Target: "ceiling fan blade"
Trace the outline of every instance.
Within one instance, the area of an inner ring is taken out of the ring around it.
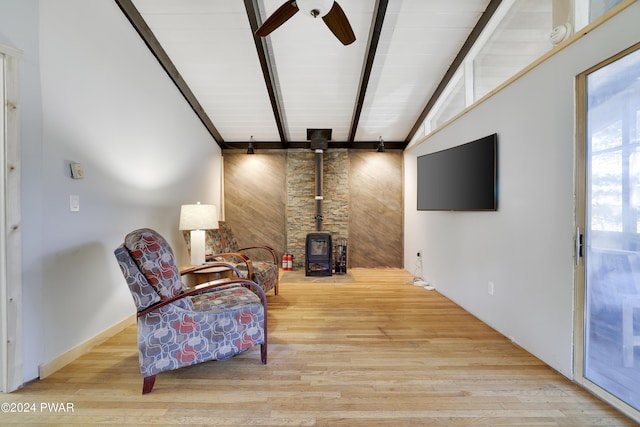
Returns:
[[[291,0],[286,2],[270,15],[267,19],[257,30],[255,34],[260,37],[265,37],[280,26],[298,12],[298,8],[296,4],[295,0]]]
[[[351,26],[343,10],[336,1],[334,3],[330,11],[322,18],[327,26],[332,32],[344,45],[348,45],[354,42],[356,38]]]

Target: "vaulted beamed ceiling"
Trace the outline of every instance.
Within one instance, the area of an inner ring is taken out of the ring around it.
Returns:
[[[332,129],[330,148],[375,149],[381,137],[387,149],[404,149],[415,135],[436,99],[499,4],[501,0],[342,0],[338,2],[348,18],[356,38],[355,42],[345,46],[332,33],[320,18],[314,19],[299,12],[266,37],[258,37],[254,33],[268,17],[283,4],[285,0],[115,0],[185,97],[222,149],[245,148],[253,136],[255,149],[309,148],[307,129]]]

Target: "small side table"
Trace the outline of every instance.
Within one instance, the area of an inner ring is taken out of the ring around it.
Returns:
[[[194,287],[200,284],[223,278],[232,278],[234,275],[234,271],[230,268],[226,266],[214,266],[198,270],[184,275],[183,280],[184,285],[189,288]],[[192,268],[193,266],[180,267],[181,273],[188,269]]]

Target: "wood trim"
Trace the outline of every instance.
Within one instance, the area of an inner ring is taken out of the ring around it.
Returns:
[[[576,77],[576,100],[575,161],[575,220],[576,234],[580,230],[583,235],[585,234],[586,204],[586,112],[586,73],[582,73]],[[584,328],[585,266],[584,261],[579,261],[576,257],[574,276],[574,354],[572,378],[579,383],[584,367]]]
[[[337,149],[342,148],[368,150],[376,150],[380,141],[377,140],[373,141],[328,141],[328,149]],[[255,149],[263,153],[263,150],[282,149],[282,143],[273,141],[253,142]],[[390,141],[384,140],[385,150],[403,150],[408,144],[403,141]],[[249,141],[236,141],[232,142],[227,142],[225,150],[230,149],[246,151]],[[310,141],[288,141],[286,148],[311,149]]]
[[[21,168],[19,70],[19,63],[23,56],[22,51],[10,48],[5,50],[3,44],[0,49],[4,56],[5,74],[4,81],[0,83],[5,85],[6,117],[5,139],[3,143],[5,154],[3,167],[4,181],[3,219],[2,248],[0,252],[4,257],[2,261],[2,273],[0,290],[3,318],[0,322],[3,328],[0,338],[2,338],[2,371],[0,388],[4,391],[14,391],[23,384],[22,319],[22,234],[20,193],[21,183]]]
[[[286,133],[284,127],[284,111],[281,105],[281,95],[275,90],[278,86],[278,81],[276,69],[269,50],[268,41],[265,39],[254,34],[261,25],[261,21],[257,0],[244,0],[245,7],[250,24],[253,37],[257,53],[273,112],[275,121],[282,144],[286,147],[287,141]]]
[[[348,141],[350,144],[354,141],[358,126],[366,94],[377,49],[388,4],[388,0],[377,0],[375,8],[375,12],[369,36],[367,55],[363,64],[358,92],[358,97],[355,106],[352,118]]]
[[[108,339],[123,331],[127,328],[136,324],[136,315],[134,314],[108,328],[94,337],[82,343],[50,361],[39,366],[39,378],[43,379],[51,375],[83,355],[89,352]]]
[[[0,53],[7,55],[20,60],[24,57],[24,53],[22,50],[15,48],[11,46],[0,43]]]

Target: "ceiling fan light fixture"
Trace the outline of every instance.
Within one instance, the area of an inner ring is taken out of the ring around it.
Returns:
[[[315,18],[319,17],[323,17],[328,14],[333,6],[334,0],[296,0],[297,7],[304,15],[309,16]]]
[[[259,37],[265,37],[278,28],[301,10],[303,14],[314,18],[321,17],[324,22],[329,29],[344,46],[348,45],[354,42],[356,38],[345,12],[337,2],[333,0],[287,0],[262,23],[255,33]]]

